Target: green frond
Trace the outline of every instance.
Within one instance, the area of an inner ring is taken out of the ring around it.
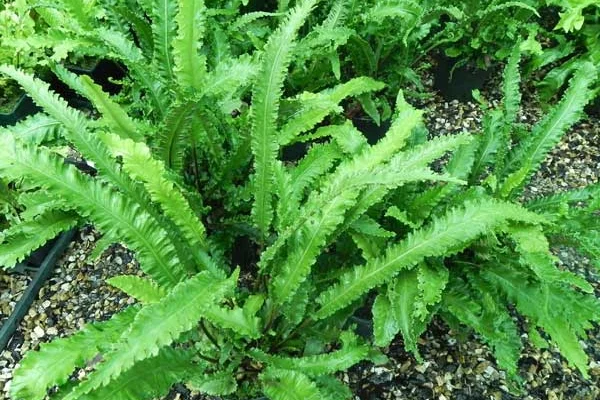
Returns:
[[[518,374],[517,365],[522,347],[520,335],[512,318],[505,306],[494,297],[494,291],[485,290],[478,281],[472,282],[479,290],[472,288],[459,279],[452,279],[443,297],[442,307],[462,323],[471,328],[480,335],[485,342],[491,347],[498,364],[501,368],[507,371],[510,378],[516,379]]]
[[[214,306],[206,310],[205,314],[205,318],[213,324],[221,328],[230,329],[242,336],[255,339],[261,337],[261,319],[255,315],[262,306],[264,299],[260,296],[250,296],[242,308],[236,307],[231,309],[218,306]]]
[[[9,130],[19,137],[21,141],[38,145],[54,141],[61,137],[65,136],[63,127],[57,120],[42,113],[37,113],[16,124],[9,129],[4,127],[0,128],[0,135]]]
[[[109,95],[102,90],[101,86],[95,84],[91,78],[85,75],[76,75],[60,65],[55,65],[54,71],[60,79],[80,94],[90,100],[93,105],[102,115],[101,122],[112,130],[121,137],[128,138],[138,141],[143,139],[143,135],[139,128],[141,124],[132,120],[123,109],[123,108],[112,100]]]
[[[71,208],[68,203],[61,199],[54,198],[45,191],[43,190],[37,190],[21,193],[19,194],[18,203],[26,209],[20,212],[19,216],[22,221],[30,221],[45,213],[57,210],[61,210],[65,211]]]
[[[110,246],[117,242],[110,236],[103,236],[98,240],[96,242],[94,248],[90,254],[90,259],[95,261],[99,259],[105,251],[107,251]]]
[[[503,98],[504,122],[506,125],[510,125],[516,122],[521,102],[521,97],[520,86],[521,78],[519,68],[521,57],[521,51],[518,45],[514,47],[514,48],[508,60],[507,66],[505,68],[503,78]]]
[[[600,303],[594,295],[587,295],[571,290],[559,283],[549,284],[531,283],[527,276],[505,265],[495,265],[494,268],[489,268],[482,271],[482,278],[499,288],[516,306],[518,311],[527,317],[533,329],[538,327],[543,329],[557,346],[564,357],[581,372],[584,377],[588,377],[588,358],[581,346],[579,339],[585,337],[585,331],[592,327],[591,321],[598,321],[600,317]]]
[[[510,133],[518,119],[518,114],[521,102],[520,82],[521,78],[519,68],[521,57],[520,45],[515,45],[513,50],[508,59],[507,67],[505,67],[503,79],[503,109],[504,115],[502,121],[502,127],[498,133],[499,137],[495,162],[495,171],[502,171],[504,167],[506,156],[509,150],[511,136]],[[489,128],[495,128],[494,126]]]
[[[407,213],[399,218],[397,212],[392,216],[397,218],[401,222],[413,227],[419,226],[443,200],[460,190],[460,185],[449,183],[448,184],[431,188],[422,193],[418,194],[407,207],[410,212],[410,219]],[[446,168],[446,173],[455,178],[465,180],[469,177],[472,168],[475,161],[475,155],[479,146],[479,141],[473,139],[471,142],[460,146],[453,154]]]
[[[48,190],[55,195],[69,201],[82,217],[89,219],[106,235],[113,237],[116,242],[123,240],[137,253],[143,270],[150,275],[161,285],[172,286],[184,278],[185,272],[166,231],[154,218],[128,197],[107,187],[99,181],[83,174],[74,167],[63,163],[62,159],[46,150],[21,144],[10,135],[1,135],[0,140],[0,175],[15,179],[24,178]]]
[[[204,14],[206,7],[203,0],[178,0],[178,12],[175,18],[177,25],[177,36],[173,43],[173,54],[175,65],[175,76],[180,86],[184,89],[190,87],[200,91],[206,71],[206,56],[200,55],[201,41],[204,35],[205,25]]]
[[[131,275],[121,275],[109,278],[106,282],[124,292],[129,296],[139,301],[143,304],[155,303],[161,300],[166,295],[166,291],[147,278]]]
[[[88,126],[88,122],[82,113],[68,106],[67,102],[51,91],[48,84],[11,66],[0,66],[0,72],[4,73],[14,79],[26,90],[30,97],[53,118],[58,121],[66,128],[63,132],[66,139],[72,142],[80,153],[88,160],[94,162],[97,170],[101,173],[103,177],[111,182],[133,199],[142,204],[148,204],[144,197],[125,176],[121,174],[103,143],[97,139]]]
[[[439,218],[434,218],[430,224],[418,230],[413,231],[406,239],[396,245],[390,246],[384,256],[372,260],[363,266],[354,268],[340,278],[340,282],[334,285],[321,294],[317,300],[321,306],[315,315],[315,319],[322,319],[347,306],[354,300],[371,289],[389,281],[402,270],[410,268],[427,257],[446,256],[457,252],[481,235],[495,229],[499,228],[509,220],[535,224],[543,222],[542,218],[518,206],[512,204],[489,199],[484,199],[476,202],[468,202],[462,207],[451,210],[445,215]]]
[[[299,372],[291,370],[278,370],[273,368],[269,368],[260,376],[263,386],[264,393],[272,400],[326,400],[319,391],[318,386],[305,375]]]
[[[515,241],[517,251],[520,255],[520,259],[522,264],[532,269],[540,281],[547,283],[561,283],[573,285],[578,288],[587,293],[593,293],[593,287],[583,278],[569,271],[559,270],[556,265],[557,259],[552,255],[548,241],[539,227],[527,226],[511,226],[508,230],[511,239]]]
[[[111,55],[124,63],[137,82],[140,82],[150,98],[153,105],[153,111],[158,112],[158,118],[162,118],[166,112],[168,101],[168,97],[162,94],[163,88],[154,69],[149,67],[149,61],[135,44],[118,32],[103,28],[99,28],[94,31],[92,35],[100,39]]]
[[[180,103],[176,103],[170,107],[165,117],[164,123],[161,126],[157,134],[156,152],[160,159],[165,163],[166,167],[175,171],[180,171],[183,167],[183,163],[184,153],[187,143],[184,139],[186,138],[192,124],[192,114],[196,111],[196,107],[190,102],[184,102]]]
[[[122,139],[116,135],[105,134],[100,137],[115,156],[121,156],[123,169],[134,179],[142,181],[149,193],[152,200],[158,203],[164,212],[181,230],[183,236],[187,241],[188,249],[198,248],[202,249],[206,247],[206,232],[201,220],[197,217],[181,191],[169,178],[163,163],[153,158],[150,149],[143,143],[137,143],[129,139]]]
[[[425,324],[414,316],[416,305],[419,301],[418,274],[416,270],[411,270],[407,271],[401,271],[398,275],[388,286],[388,296],[392,314],[402,335],[404,346],[406,350],[411,352],[420,363],[421,357],[418,351],[417,344],[418,337],[422,334],[425,328]]]
[[[195,391],[213,396],[226,396],[235,392],[238,386],[233,373],[228,371],[209,374],[205,373],[194,373],[186,382],[187,386]]]
[[[373,321],[373,328],[374,342],[376,346],[383,347],[389,346],[399,331],[400,327],[392,309],[392,305],[384,290],[382,293],[378,294],[374,301],[372,309]]]
[[[353,398],[353,395],[350,389],[343,383],[339,380],[334,377],[330,376],[322,376],[315,378],[315,380],[321,393],[323,394],[324,398],[331,400],[349,400]]]
[[[343,152],[351,156],[363,152],[368,146],[368,140],[359,130],[354,127],[350,121],[346,121],[346,123],[331,131],[331,135]]]
[[[223,298],[226,292],[230,292],[237,282],[237,272],[229,278],[224,280],[208,272],[201,272],[195,276],[177,285],[162,299],[158,302],[144,306],[138,313],[128,330],[124,330],[119,341],[114,344],[109,351],[103,352],[103,360],[90,375],[65,397],[64,400],[75,400],[84,395],[107,385],[132,368],[136,364],[157,354],[161,348],[168,346],[183,333],[191,329],[203,316],[206,311]]]
[[[203,96],[209,96],[217,98],[229,98],[234,96],[242,88],[249,85],[258,73],[258,68],[256,60],[249,56],[244,55],[234,59],[227,59],[217,65],[214,70],[208,72],[201,92]]]
[[[331,169],[334,163],[341,155],[339,151],[335,146],[328,144],[320,144],[312,147],[308,153],[289,173],[289,187],[285,188],[284,194],[279,200],[277,205],[278,229],[280,231],[291,224],[300,207],[300,203],[305,192],[310,189],[317,180],[320,177]]]
[[[154,40],[154,46],[153,65],[160,73],[165,82],[170,82],[173,78],[173,69],[174,65],[172,49],[172,45],[175,39],[177,31],[176,19],[178,14],[178,2],[173,0],[153,0],[152,9],[152,28]]]
[[[367,358],[369,350],[366,345],[358,343],[358,339],[353,333],[346,331],[340,335],[342,345],[341,349],[325,354],[292,358],[268,355],[257,350],[250,353],[253,358],[268,365],[268,367],[283,370],[297,371],[310,377],[317,377],[321,375],[326,375],[345,370]]]
[[[339,113],[343,110],[338,104],[346,98],[358,96],[362,94],[378,91],[384,88],[384,84],[367,77],[356,78],[332,88],[316,94],[308,93],[301,94],[297,99],[300,103],[299,108],[294,116],[287,121],[278,134],[279,145],[285,145],[294,141],[297,136],[312,129],[326,118],[330,114],[335,113]]]
[[[91,360],[101,351],[106,350],[111,342],[117,340],[133,320],[139,309],[138,307],[130,307],[124,311],[114,315],[110,320],[86,325],[83,329],[71,336],[57,339],[49,343],[41,343],[39,351],[31,351],[26,354],[15,371],[11,385],[11,396],[16,399],[33,400],[41,400],[45,398],[48,389],[55,385],[61,386],[66,383],[76,367],[83,367],[87,361]]]
[[[280,99],[283,92],[283,85],[291,58],[297,32],[303,24],[317,0],[304,0],[295,8],[291,12],[275,33],[271,35],[264,49],[261,71],[257,77],[252,98],[252,151],[255,158],[254,163],[255,196],[252,213],[256,225],[264,237],[268,233],[273,215],[272,203],[273,170],[278,150],[276,126]]]
[[[107,386],[102,387],[84,396],[87,400],[136,400],[158,398],[166,396],[174,384],[185,380],[192,370],[200,368],[193,363],[193,353],[184,350],[167,348],[163,348],[153,357],[141,361],[125,372]]]
[[[560,140],[563,134],[581,117],[584,106],[592,99],[591,84],[597,79],[598,73],[593,63],[583,63],[575,73],[565,94],[559,104],[543,119],[534,127],[532,132],[511,153],[506,168],[506,172],[501,176],[505,177],[503,186],[500,190],[501,195],[508,196],[523,185],[526,181],[537,169],[544,160],[546,155]]]
[[[60,233],[69,229],[77,225],[78,221],[77,216],[72,213],[50,210],[34,219],[24,221],[14,224],[4,231],[0,232],[0,266],[4,268],[10,268],[19,262],[23,261],[30,253],[39,248],[48,241],[54,238]]]

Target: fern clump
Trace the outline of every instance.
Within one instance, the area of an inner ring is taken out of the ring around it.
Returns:
[[[314,0],[299,1],[290,9],[281,1],[280,25],[256,51],[236,44],[238,32],[224,29],[232,19],[220,2],[192,0],[139,1],[137,11],[117,6],[83,14],[73,1],[62,0],[63,7],[39,12],[51,27],[60,14],[73,24],[55,27],[74,41],[90,44],[86,51],[103,53],[129,67],[122,94],[111,97],[87,77],[76,76],[56,65],[54,71],[66,84],[91,101],[97,111],[94,119],[72,108],[39,79],[12,66],[0,66],[0,72],[20,84],[44,112],[0,134],[0,177],[5,182],[20,182],[28,188],[19,201],[27,218],[5,229],[0,249],[6,264],[13,264],[44,240],[77,224],[91,223],[102,233],[101,246],[123,242],[137,255],[144,276],[113,276],[108,282],[139,301],[106,322],[90,324],[76,334],[49,343],[25,355],[10,387],[13,399],[43,399],[52,387],[51,397],[66,399],[149,399],[164,395],[175,382],[210,395],[244,399],[263,394],[274,400],[302,398],[348,400],[352,395],[335,374],[363,361],[386,362],[381,351],[400,333],[407,348],[418,357],[418,339],[436,314],[454,326],[472,328],[491,346],[499,364],[516,382],[521,332],[512,319],[511,308],[530,320],[529,333],[540,345],[542,331],[585,377],[588,363],[579,341],[594,321],[600,320],[600,304],[585,278],[558,268],[550,250],[552,241],[566,237],[592,257],[599,255],[598,228],[594,214],[600,210],[597,187],[521,202],[520,192],[548,152],[578,118],[590,97],[596,70],[584,63],[561,100],[525,137],[513,128],[519,105],[519,49],[515,49],[506,68],[503,106],[489,111],[483,134],[425,138],[422,113],[397,94],[387,135],[373,144],[343,116],[346,99],[372,95],[386,86],[370,77],[359,77],[313,91],[295,90],[297,67],[309,61],[297,49],[313,48],[305,43],[343,19],[338,6],[312,31],[304,23],[318,5]],[[95,165],[97,175],[89,177],[65,162],[55,145],[66,143]],[[359,337],[350,317],[372,298],[373,336]],[[71,373],[96,359],[85,380],[70,380]],[[235,28],[269,15],[255,14],[238,19]],[[284,161],[285,150],[300,145],[302,155]],[[449,156],[450,160],[441,171],[432,165]]]

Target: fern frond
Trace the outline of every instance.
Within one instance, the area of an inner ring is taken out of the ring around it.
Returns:
[[[192,390],[212,396],[226,396],[235,392],[238,386],[233,373],[229,371],[224,371],[211,374],[203,373],[195,373],[185,382]]]
[[[417,271],[413,270],[401,271],[398,275],[388,286],[388,296],[392,314],[402,335],[404,346],[406,350],[412,352],[416,359],[421,363],[421,357],[417,348],[417,339],[423,332],[425,328],[425,324],[415,318],[414,314],[419,294]]]
[[[547,283],[559,282],[576,286],[584,292],[589,293],[593,293],[593,287],[583,278],[569,271],[562,271],[557,268],[556,263],[556,258],[551,253],[548,241],[539,227],[525,226],[511,226],[508,230],[509,236],[516,242],[516,249],[520,255],[521,263],[532,269],[540,281]]]
[[[12,125],[9,130],[19,137],[21,141],[38,145],[57,140],[59,138],[64,136],[64,129],[59,121],[42,113],[38,113],[29,117],[13,126]],[[1,127],[0,130],[0,134],[2,134],[9,129]]]
[[[156,152],[161,160],[165,163],[166,167],[175,171],[180,171],[183,166],[184,151],[186,143],[184,139],[191,128],[192,122],[192,115],[196,110],[195,106],[190,102],[177,103],[171,106],[166,114],[165,119],[157,135]]]
[[[108,94],[104,92],[100,86],[94,83],[92,79],[85,75],[78,76],[59,65],[55,65],[53,69],[59,78],[73,89],[91,101],[94,106],[103,115],[102,122],[120,136],[138,141],[143,139],[143,135],[139,131],[139,124],[132,120],[122,108],[110,98]]]
[[[0,233],[0,265],[4,268],[10,268],[19,262],[23,261],[30,253],[39,248],[48,241],[54,238],[60,233],[69,229],[77,225],[78,221],[77,216],[72,213],[57,211],[48,211],[34,219],[13,224],[10,228]]]
[[[236,307],[232,309],[215,306],[206,310],[205,317],[210,322],[219,327],[232,330],[242,336],[255,339],[259,338],[261,335],[260,325],[261,321],[256,315],[263,303],[264,299],[260,296],[250,296],[242,308]]]
[[[262,64],[261,71],[257,77],[257,82],[254,88],[252,99],[252,151],[255,158],[254,164],[255,180],[255,199],[252,210],[252,214],[256,225],[264,238],[268,233],[273,215],[272,204],[273,171],[278,149],[276,132],[276,126],[280,100],[284,81],[294,45],[297,32],[316,3],[316,0],[305,0],[292,10],[287,18],[270,38],[265,47]]]
[[[15,179],[26,179],[69,201],[82,217],[90,219],[105,234],[114,238],[116,242],[123,240],[137,253],[143,270],[150,275],[161,285],[172,286],[184,278],[185,272],[165,229],[149,214],[126,196],[107,187],[99,181],[86,176],[70,165],[64,165],[61,159],[45,150],[24,145],[15,140],[11,135],[1,135],[0,140],[0,175]]]
[[[278,370],[273,368],[269,368],[260,376],[263,386],[263,392],[272,400],[328,400],[323,397],[315,383],[302,373],[291,370]]]
[[[581,116],[584,107],[592,98],[591,84],[597,79],[598,73],[593,63],[585,62],[575,73],[565,94],[559,104],[541,121],[536,125],[531,133],[512,151],[503,176],[505,180],[500,192],[503,196],[508,196],[523,185],[543,161],[547,153],[558,143],[562,136]]]
[[[99,352],[105,350],[112,341],[116,341],[127,328],[134,318],[139,309],[138,307],[131,307],[113,316],[109,321],[94,323],[87,325],[80,331],[71,336],[57,339],[49,343],[41,343],[39,351],[31,351],[26,354],[15,371],[11,385],[11,396],[16,399],[38,400],[45,398],[48,389],[55,385],[60,386],[67,382],[76,367],[83,367],[86,361],[93,359]]]
[[[489,291],[476,281],[472,283],[478,290],[470,287],[464,282],[459,279],[452,279],[443,297],[442,306],[462,323],[468,326],[478,333],[491,348],[499,366],[508,372],[509,378],[517,378],[517,364],[522,346],[520,336],[514,321],[504,305],[494,297],[494,290]]]
[[[26,209],[19,214],[22,221],[30,221],[43,214],[50,211],[60,210],[65,211],[71,208],[63,199],[52,198],[45,190],[36,190],[34,191],[26,192],[19,194],[18,202]]]
[[[146,278],[133,275],[121,275],[109,278],[106,282],[112,286],[117,288],[144,304],[155,303],[161,300],[167,293],[160,287],[150,280]]]
[[[105,146],[98,140],[94,136],[89,128],[87,120],[81,112],[69,107],[65,101],[51,91],[48,84],[11,66],[0,66],[0,72],[5,73],[15,80],[28,92],[29,96],[51,116],[58,121],[66,128],[64,132],[65,138],[72,142],[85,158],[95,163],[96,167],[102,176],[117,186],[122,191],[141,204],[148,204],[143,195],[133,186],[131,181],[125,178],[116,167]]]
[[[489,199],[485,199],[477,202],[467,202],[464,207],[455,208],[442,217],[434,219],[431,224],[413,232],[403,241],[389,248],[384,256],[370,261],[364,266],[355,268],[341,277],[339,282],[321,294],[317,300],[321,306],[315,315],[315,319],[322,319],[343,308],[369,290],[389,281],[400,271],[411,267],[426,257],[449,255],[462,249],[479,236],[491,230],[499,228],[509,220],[535,224],[543,222],[542,218],[522,208],[512,204]]]
[[[257,360],[266,364],[270,367],[285,370],[298,371],[310,377],[316,377],[322,375],[326,375],[345,370],[355,364],[367,358],[369,350],[367,346],[358,343],[358,339],[355,334],[347,331],[340,335],[342,345],[342,349],[325,354],[292,358],[269,355],[257,350],[251,351],[251,356]]]
[[[113,155],[122,157],[123,169],[134,179],[141,180],[149,193],[152,200],[158,203],[164,212],[181,230],[183,236],[187,241],[187,248],[193,249],[198,245],[201,249],[206,247],[206,231],[202,223],[195,214],[190,205],[182,193],[169,178],[164,164],[153,158],[150,150],[144,143],[137,143],[129,139],[122,139],[116,135],[105,134],[100,137],[109,148]]]
[[[231,291],[237,282],[237,272],[229,278],[224,280],[208,272],[202,272],[179,284],[170,291],[168,295],[158,302],[144,306],[137,314],[129,329],[124,331],[121,336],[120,341],[114,344],[109,351],[103,353],[104,361],[97,366],[94,372],[89,375],[87,380],[83,381],[66,396],[63,400],[74,400],[86,394],[105,386],[133,367],[137,363],[155,355],[163,348],[169,345],[183,333],[191,329],[202,317],[206,311],[216,303],[221,300],[225,293]]]
[[[511,301],[515,303],[518,311],[527,317],[533,326],[542,328],[556,344],[564,357],[581,372],[584,377],[588,377],[588,358],[581,346],[579,338],[585,338],[585,331],[592,327],[591,321],[598,321],[600,317],[600,303],[595,296],[582,294],[569,289],[559,284],[550,284],[530,283],[527,276],[504,265],[495,265],[494,268],[489,268],[482,271],[482,278],[501,289]]]
[[[337,105],[346,98],[358,96],[362,94],[378,91],[384,88],[385,84],[366,77],[356,78],[332,88],[316,94],[306,93],[299,96],[300,108],[297,112],[297,116],[293,116],[281,129],[278,135],[279,144],[283,146],[294,141],[297,136],[312,129],[326,117],[332,113],[340,113],[342,108]]]
[[[289,173],[289,186],[285,188],[284,194],[279,200],[277,205],[278,227],[279,231],[290,225],[300,208],[300,202],[304,194],[314,183],[318,178],[331,169],[335,161],[341,156],[339,150],[334,146],[327,144],[313,146],[306,156],[298,162],[297,166]]]
[[[175,18],[177,25],[177,36],[173,43],[173,54],[175,65],[175,76],[180,86],[184,89],[190,87],[200,91],[206,70],[206,56],[198,54],[201,47],[201,41],[204,34],[205,26],[204,14],[206,7],[203,0],[178,0],[178,12]]]
[[[384,347],[389,346],[399,331],[400,327],[397,319],[392,310],[392,306],[386,293],[382,292],[376,296],[372,309],[374,344],[380,347]]]
[[[243,55],[236,59],[227,59],[217,65],[213,71],[207,73],[205,81],[201,92],[203,96],[210,96],[218,98],[228,98],[233,97],[238,90],[246,86],[254,79],[258,72],[257,61],[249,56]]]
[[[170,82],[173,77],[173,68],[174,64],[173,60],[172,45],[177,33],[176,19],[178,14],[178,2],[171,0],[153,0],[152,11],[152,28],[154,40],[154,46],[153,65],[160,73],[166,82]]]
[[[162,118],[166,112],[168,102],[168,98],[162,94],[163,87],[154,69],[148,66],[149,62],[145,57],[139,48],[120,33],[108,29],[100,28],[91,33],[92,37],[100,39],[111,55],[124,63],[136,80],[141,83],[152,101],[154,111],[158,113],[158,118]]]
[[[157,398],[166,395],[174,384],[185,380],[192,370],[200,368],[192,362],[193,354],[187,351],[168,348],[163,348],[156,356],[139,362],[108,385],[92,392],[87,394],[85,398],[91,400],[135,400]]]

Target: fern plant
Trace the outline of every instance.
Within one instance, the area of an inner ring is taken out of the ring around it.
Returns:
[[[228,398],[250,398],[261,394],[273,399],[351,399],[351,393],[335,375],[361,361],[386,362],[381,350],[400,332],[407,348],[417,353],[417,339],[435,314],[474,329],[493,347],[499,363],[514,379],[521,340],[507,307],[513,305],[532,322],[529,334],[542,342],[538,329],[544,330],[572,364],[585,375],[588,366],[578,340],[599,316],[598,302],[585,279],[556,268],[547,239],[561,237],[562,227],[594,226],[590,215],[599,209],[597,187],[520,204],[519,192],[552,146],[576,119],[588,99],[595,72],[587,64],[577,73],[562,102],[523,140],[512,130],[518,109],[518,51],[507,68],[504,107],[490,111],[484,136],[459,135],[425,140],[421,114],[398,93],[391,126],[385,137],[373,145],[342,115],[344,99],[382,91],[384,84],[363,76],[316,92],[295,92],[288,75],[303,37],[300,32],[318,1],[297,1],[259,51],[223,57],[229,39],[220,29],[221,2],[210,8],[201,0],[143,0],[135,12],[126,7],[81,14],[83,1],[64,0],[59,11],[77,23],[69,34],[74,43],[89,43],[90,52],[102,51],[128,66],[127,92],[116,98],[105,93],[87,77],[77,77],[57,65],[54,70],[71,87],[89,99],[98,111],[95,120],[71,108],[41,80],[9,65],[0,66],[0,72],[18,82],[45,112],[0,134],[0,177],[8,182],[23,181],[30,189],[21,202],[29,218],[6,229],[0,251],[15,261],[56,232],[81,223],[92,223],[103,235],[100,246],[122,242],[135,253],[145,276],[115,276],[108,281],[139,301],[106,321],[90,324],[72,336],[54,340],[27,354],[14,374],[10,395],[15,399],[141,399],[163,396],[176,381],[200,392]],[[55,134],[96,166],[97,176],[88,176],[67,164],[51,142],[25,140],[24,131],[36,131],[35,138]],[[351,316],[373,296],[374,337],[358,337]],[[306,154],[293,161],[282,161],[283,150],[293,144],[305,145]],[[573,238],[586,251],[598,251],[597,233]],[[73,371],[88,365],[92,370],[84,380],[70,380]],[[237,263],[239,243],[246,243],[248,257]],[[453,156],[443,172],[434,167],[449,154]],[[88,16],[111,21],[106,28]]]

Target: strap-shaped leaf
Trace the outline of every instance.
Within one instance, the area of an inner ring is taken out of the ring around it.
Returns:
[[[175,249],[163,227],[149,214],[137,204],[121,193],[112,190],[101,182],[81,173],[74,167],[63,163],[62,159],[46,150],[21,144],[9,134],[0,135],[0,175],[13,179],[25,179],[64,199],[76,209],[81,216],[90,220],[106,235],[113,237],[115,242],[124,241],[137,253],[142,269],[160,284],[171,287],[184,278],[185,272],[177,256]]]
[[[76,214],[58,211],[49,211],[34,219],[22,222],[13,225],[8,229],[0,233],[0,266],[6,268],[12,267],[17,263],[23,261],[30,253],[39,248],[48,241],[54,238],[60,233],[73,227],[79,222]]]
[[[348,369],[353,365],[367,358],[370,349],[365,344],[359,344],[357,338],[353,333],[346,331],[341,334],[342,349],[329,353],[295,358],[275,356],[266,354],[258,350],[253,350],[250,355],[257,360],[266,364],[270,367],[285,370],[297,371],[312,377],[331,374]]]
[[[113,316],[109,321],[90,324],[85,326],[82,330],[71,336],[54,340],[40,345],[40,350],[27,352],[14,373],[11,385],[11,396],[16,399],[33,400],[40,400],[45,398],[47,390],[52,386],[65,384],[76,367],[84,366],[86,361],[93,359],[99,352],[107,348],[111,342],[116,341],[133,321],[135,314],[139,311],[139,307],[131,307],[126,310]]]
[[[82,382],[63,399],[74,400],[101,387],[105,386],[133,367],[137,363],[153,356],[162,348],[168,346],[183,333],[191,329],[204,315],[206,311],[220,301],[226,293],[232,290],[236,283],[238,271],[229,278],[224,280],[208,272],[202,272],[179,284],[165,297],[158,302],[144,306],[139,312],[128,330],[121,335],[120,341],[114,344],[109,351],[103,353],[103,362],[99,364],[94,372],[89,375],[87,380]]]
[[[143,139],[143,135],[139,131],[138,124],[132,120],[122,108],[110,98],[110,96],[102,90],[102,87],[94,83],[92,79],[86,75],[77,76],[58,64],[53,69],[59,78],[80,94],[89,99],[102,115],[102,122],[120,136],[126,138],[130,138],[139,141]]]
[[[176,22],[178,2],[170,0],[153,0],[152,9],[152,28],[154,40],[154,45],[153,66],[159,70],[165,82],[170,82],[173,77],[173,70],[174,64],[172,50],[172,45],[176,35],[177,29]]]
[[[328,115],[335,112],[340,112],[338,104],[346,98],[380,90],[384,88],[385,84],[366,77],[359,77],[317,94],[303,93],[299,98],[301,105],[295,117],[290,119],[281,129],[278,138],[280,145],[285,145],[291,142],[299,135],[312,129]]]
[[[165,167],[163,163],[153,158],[151,151],[144,143],[136,142],[129,139],[123,139],[113,134],[105,134],[100,137],[109,148],[113,155],[122,157],[123,169],[134,179],[142,181],[153,201],[157,202],[168,217],[180,228],[187,243],[187,247],[193,250],[197,245],[201,248],[205,247],[205,240],[206,232],[202,221],[197,217],[183,194],[169,178]]]
[[[522,345],[520,336],[516,326],[505,305],[495,297],[495,289],[483,286],[479,280],[472,281],[474,288],[469,287],[466,283],[458,279],[452,279],[447,290],[444,294],[442,306],[461,322],[476,331],[492,349],[499,366],[508,372],[509,377],[515,378],[518,372],[517,365]]]
[[[121,290],[130,296],[141,302],[143,304],[155,303],[161,300],[166,294],[166,292],[152,281],[146,278],[133,275],[119,275],[108,279],[107,283]]]
[[[468,202],[462,207],[451,210],[441,218],[435,218],[431,224],[413,232],[404,240],[396,245],[390,247],[384,256],[372,260],[362,267],[356,267],[341,277],[339,282],[321,294],[317,300],[321,307],[315,314],[315,318],[322,319],[345,307],[364,293],[390,280],[400,271],[411,267],[426,257],[450,255],[457,252],[479,236],[489,231],[500,227],[509,220],[524,222],[533,224],[543,222],[542,218],[518,206],[512,204],[489,199],[485,199],[475,202]]]
[[[17,135],[22,141],[37,144],[41,144],[49,141],[53,141],[64,136],[64,129],[56,119],[42,113],[38,113],[29,117],[10,128],[10,131]],[[8,128],[0,128],[0,134],[9,130]]]
[[[388,287],[388,296],[394,318],[402,334],[405,349],[413,353],[417,360],[422,361],[417,346],[417,340],[426,326],[414,317],[415,306],[419,302],[418,275],[417,270],[410,270],[408,271],[401,271]]]
[[[193,390],[213,396],[226,396],[234,393],[237,389],[237,384],[233,372],[226,371],[210,374],[204,373],[194,373],[185,383]]]
[[[283,90],[283,84],[291,58],[297,32],[315,4],[317,0],[303,0],[292,11],[276,32],[272,34],[264,49],[261,71],[257,77],[252,98],[252,139],[251,146],[254,157],[255,181],[255,198],[252,213],[256,225],[264,237],[267,235],[273,215],[272,204],[273,171],[278,149],[277,131],[276,126],[279,108],[279,103]]]
[[[205,56],[199,54],[202,39],[205,27],[204,15],[206,8],[203,0],[178,0],[178,10],[176,18],[177,26],[177,36],[173,43],[173,53],[175,65],[175,72],[176,78],[180,86],[184,89],[190,87],[200,91],[202,85],[204,76],[206,72],[206,61]]]
[[[516,250],[519,252],[522,263],[532,269],[533,271],[540,280],[548,283],[555,282],[567,283],[575,286],[587,293],[593,293],[593,287],[582,277],[572,272],[568,271],[559,270],[556,265],[556,258],[551,253],[548,241],[540,228],[533,226],[511,226],[508,230],[510,237],[516,242]]]
[[[384,293],[380,293],[376,298],[373,304],[372,310],[373,318],[373,327],[374,341],[377,346],[382,347],[389,346],[392,341],[400,330],[400,327],[394,314],[388,296]]]
[[[291,370],[279,370],[271,368],[262,373],[260,377],[263,385],[263,392],[272,400],[323,400],[325,399],[319,391],[317,385],[302,373]]]
[[[581,63],[580,67],[575,73],[564,96],[558,105],[541,121],[536,125],[531,133],[512,151],[504,174],[505,180],[500,192],[504,197],[510,195],[515,189],[520,188],[539,166],[543,161],[546,155],[560,140],[563,134],[576,122],[580,119],[584,107],[593,98],[593,92],[590,88],[591,84],[597,79],[598,75],[596,67],[591,62]]]
[[[501,289],[505,293],[509,300],[515,303],[519,312],[528,317],[532,325],[540,327],[549,334],[553,342],[555,342],[563,356],[586,377],[588,376],[588,358],[581,346],[579,339],[585,337],[586,331],[592,327],[590,321],[598,321],[600,317],[600,303],[594,295],[586,295],[572,290],[560,284],[549,284],[531,283],[527,276],[516,269],[505,265],[495,265],[494,268],[485,268],[481,274],[484,279]]]
[[[190,102],[174,103],[170,108],[169,108],[163,124],[161,126],[157,135],[157,139],[156,152],[162,161],[165,163],[166,167],[175,171],[179,171],[183,168],[184,152],[187,144],[185,141],[186,136],[192,127],[192,116],[196,109],[195,105]]]
[[[134,400],[158,398],[166,395],[174,384],[185,380],[191,371],[201,368],[192,362],[193,353],[178,349],[163,348],[157,355],[138,363],[132,368],[122,374],[108,385],[85,395],[85,399],[94,400]]]

